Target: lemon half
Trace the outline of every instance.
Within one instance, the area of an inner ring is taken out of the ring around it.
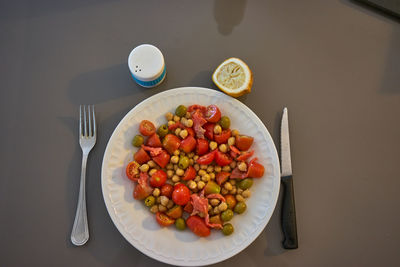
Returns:
[[[253,81],[253,77],[252,73],[247,64],[240,59],[236,58],[229,58],[222,62],[217,68],[212,75],[212,79],[215,84],[220,90],[233,97],[238,97],[246,93],[250,93]]]

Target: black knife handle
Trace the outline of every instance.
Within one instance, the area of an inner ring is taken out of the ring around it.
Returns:
[[[285,249],[294,249],[298,248],[297,230],[296,221],[295,203],[294,196],[293,180],[291,174],[290,176],[286,176],[281,179],[284,189],[283,195],[282,212],[282,227],[284,238],[282,244]]]

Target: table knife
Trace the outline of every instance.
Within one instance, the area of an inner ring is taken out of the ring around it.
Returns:
[[[282,227],[284,238],[282,244],[285,249],[294,249],[298,248],[297,230],[294,193],[292,171],[291,159],[290,150],[289,131],[288,116],[288,111],[286,107],[283,109],[283,113],[281,123],[281,136],[280,140],[281,150],[281,181],[283,185],[283,197],[281,219]]]

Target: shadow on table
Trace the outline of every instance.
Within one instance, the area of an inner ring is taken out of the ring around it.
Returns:
[[[378,91],[383,94],[400,94],[400,55],[399,51],[400,43],[400,31],[398,27],[400,23],[400,19],[396,17],[390,15],[380,10],[364,4],[354,0],[340,0],[340,2],[365,14],[392,25],[393,32],[392,35],[392,40],[387,50],[386,61],[383,72],[381,86]]]
[[[215,0],[214,5],[214,17],[218,25],[218,31],[223,35],[230,35],[232,32],[234,27],[240,24],[243,19],[245,11],[246,5],[247,0],[238,0],[234,1],[228,0]]]

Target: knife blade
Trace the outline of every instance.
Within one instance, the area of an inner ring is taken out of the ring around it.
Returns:
[[[282,243],[285,249],[294,249],[298,248],[297,228],[296,221],[296,217],[295,204],[293,183],[292,170],[290,149],[289,130],[288,115],[288,111],[286,107],[283,109],[283,113],[281,123],[281,134],[280,138],[281,152],[281,181],[283,185],[283,196],[281,220],[284,239]]]

